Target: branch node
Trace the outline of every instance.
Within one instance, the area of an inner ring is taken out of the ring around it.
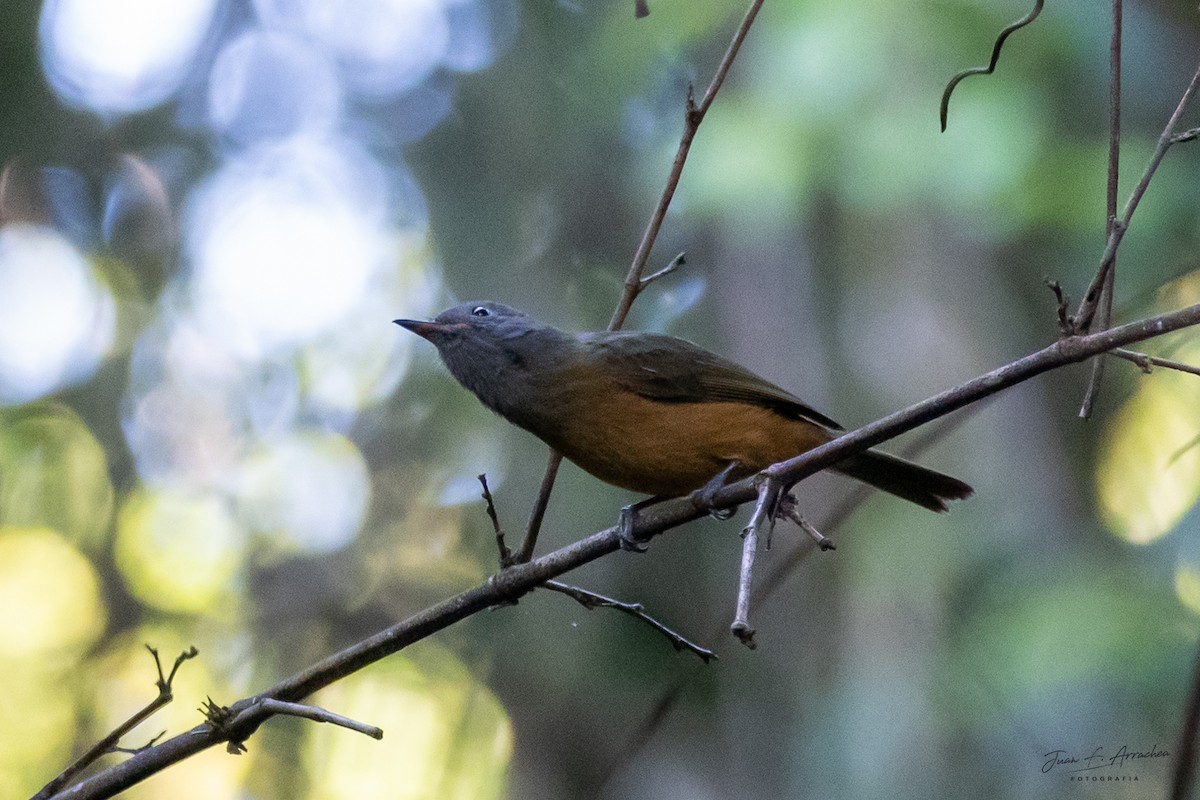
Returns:
[[[1056,311],[1059,331],[1061,336],[1065,337],[1074,335],[1076,328],[1075,322],[1068,314],[1069,300],[1063,291],[1060,282],[1046,277],[1044,281],[1045,286],[1052,291],[1056,299]]]

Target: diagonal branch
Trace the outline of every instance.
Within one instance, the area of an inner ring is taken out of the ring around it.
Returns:
[[[654,280],[672,271],[684,262],[682,253],[665,268],[647,278],[643,276],[648,259],[678,185],[692,142],[703,119],[715,99],[750,28],[765,0],[754,0],[734,35],[699,105],[695,105],[692,87],[689,86],[685,109],[685,127],[666,184],[638,246],[626,276],[623,293],[608,326],[608,330],[617,330],[622,327],[633,303],[644,289]],[[546,470],[531,513],[524,540],[514,560],[518,563],[528,562],[532,558],[536,543],[562,458],[561,454],[551,449]]]
[[[1183,138],[1190,132],[1175,134],[1176,129],[1185,109],[1200,86],[1200,65],[1194,74],[1159,137],[1156,148],[1143,174],[1127,202],[1120,218],[1113,226],[1101,258],[1101,264],[1086,292],[1073,318],[1073,328],[1080,333],[1089,330],[1100,301],[1101,291],[1114,264],[1117,250],[1134,214],[1152,179],[1171,145],[1190,139]]]
[[[842,436],[799,457],[774,465],[758,475],[715,492],[714,507],[728,508],[756,498],[755,480],[773,479],[791,484],[847,457],[1043,373],[1130,344],[1200,323],[1199,304],[1088,335],[1065,337],[1043,349]],[[553,578],[620,549],[621,528],[615,525],[529,562],[506,569],[484,583],[430,607],[286,679],[261,694],[239,701],[229,708],[234,716],[249,708],[264,709],[261,701],[270,698],[293,703],[352,673],[485,609],[505,604]],[[110,768],[54,796],[60,800],[93,800],[110,797],[189,756],[225,742],[242,740],[272,714],[263,711],[235,730],[218,730],[207,722]],[[633,535],[645,540],[708,514],[685,496],[647,507],[633,522]]]

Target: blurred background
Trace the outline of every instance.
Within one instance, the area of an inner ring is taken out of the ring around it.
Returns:
[[[603,328],[675,152],[687,84],[707,85],[745,4],[651,0],[651,17],[635,22],[632,2],[485,0],[11,0],[0,5],[0,664],[0,798],[28,797],[82,749],[155,695],[148,642],[168,661],[192,644],[201,651],[176,678],[177,701],[125,739],[127,747],[195,726],[204,696],[229,704],[494,572],[496,552],[475,475],[487,472],[505,528],[522,529],[544,467],[544,447],[491,415],[448,377],[429,345],[389,324],[476,297],[511,303],[569,329]],[[813,554],[798,531],[781,525],[760,569],[790,571],[773,598],[754,609],[760,649],[750,653],[729,637],[743,520],[696,523],[656,540],[646,556],[614,555],[569,577],[582,586],[646,605],[665,624],[716,647],[722,659],[705,667],[631,619],[542,592],[454,627],[321,692],[314,703],[386,729],[382,742],[329,726],[276,718],[261,729],[241,758],[210,750],[130,790],[129,798],[840,798],[1070,797],[1081,789],[1064,767],[1043,771],[1047,752],[1173,751],[1200,629],[1200,378],[1112,361],[1092,421],[1077,418],[1089,370],[1073,367],[1022,385],[956,421],[919,459],[974,484],[978,496],[941,517],[886,497],[870,497],[830,533],[838,551]],[[696,143],[649,269],[686,250],[687,266],[639,299],[627,327],[671,332],[733,357],[852,428],[1021,356],[1057,336],[1049,276],[1078,298],[1103,251],[1108,19],[1095,4],[1055,4],[1009,40],[997,75],[960,83],[941,135],[937,100],[955,71],[986,62],[998,29],[1029,10],[1022,2],[767,2]],[[1200,153],[1188,143],[1172,149],[1138,212],[1119,258],[1115,312],[1122,321],[1200,301]],[[1192,2],[1127,2],[1122,203],[1195,67],[1200,20]],[[552,549],[611,524],[631,496],[564,466],[540,545]],[[1169,757],[1105,769],[1104,797],[1165,795]],[[821,475],[798,488],[804,513],[819,526],[853,487]],[[1155,354],[1200,364],[1200,339],[1188,332],[1144,345]],[[669,694],[659,725],[644,726]]]

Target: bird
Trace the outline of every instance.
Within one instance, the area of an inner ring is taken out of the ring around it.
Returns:
[[[432,343],[452,376],[495,414],[529,432],[600,481],[656,498],[684,496],[710,498],[715,489],[828,442],[844,430],[841,425],[783,389],[738,364],[689,341],[665,334],[630,331],[569,333],[510,307],[490,300],[458,304],[427,321],[396,318],[395,323]],[[948,502],[972,496],[973,488],[959,479],[877,450],[865,450],[836,463],[830,469],[935,512],[948,511]]]

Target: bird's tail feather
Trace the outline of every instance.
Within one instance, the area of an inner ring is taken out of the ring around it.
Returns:
[[[835,470],[889,493],[934,511],[941,512],[948,511],[948,501],[968,498],[974,493],[972,487],[957,479],[894,456],[876,451],[867,451],[851,457],[835,466]]]

